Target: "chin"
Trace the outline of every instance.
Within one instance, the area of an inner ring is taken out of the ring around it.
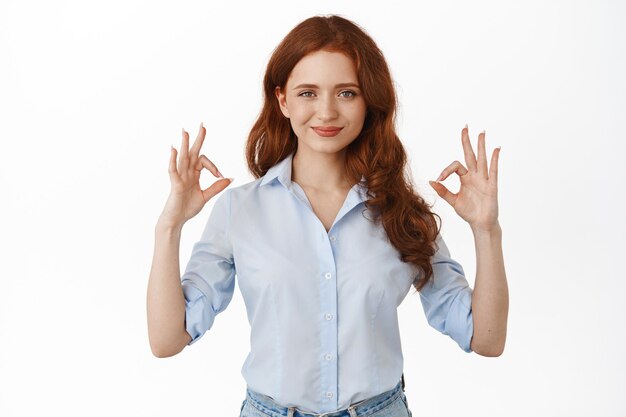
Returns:
[[[308,147],[311,151],[321,153],[332,154],[344,151],[348,144],[341,143],[330,141],[324,141],[324,142],[316,140],[314,143],[308,142],[302,143],[304,142],[300,141],[298,147]]]

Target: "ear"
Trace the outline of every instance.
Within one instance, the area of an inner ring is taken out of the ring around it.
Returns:
[[[276,86],[275,89],[275,94],[279,104],[281,111],[286,118],[289,118],[289,112],[287,107],[285,94],[281,92],[280,86]]]

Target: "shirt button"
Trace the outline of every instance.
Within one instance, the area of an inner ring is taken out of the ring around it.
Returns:
[[[330,237],[331,242],[332,241],[335,241],[336,239],[336,238],[334,235]]]
[[[332,275],[330,272],[328,272],[325,274],[325,278],[327,279],[331,279]]]
[[[333,315],[329,313],[328,312],[325,316],[326,320],[332,320]]]
[[[328,398],[332,398],[333,397],[333,393],[331,392],[326,392],[326,395]]]
[[[329,361],[332,359],[332,354],[329,353],[325,355],[325,359]]]

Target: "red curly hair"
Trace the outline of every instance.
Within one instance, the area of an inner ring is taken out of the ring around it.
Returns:
[[[370,36],[354,22],[337,15],[309,17],[292,29],[275,49],[268,63],[263,82],[264,92],[264,103],[261,111],[249,134],[245,150],[248,167],[254,178],[260,178],[274,165],[296,150],[297,139],[288,119],[282,114],[274,92],[277,86],[284,89],[292,69],[307,54],[320,50],[343,53],[353,60],[367,109],[363,127],[358,137],[346,149],[346,173],[356,184],[364,175],[368,191],[365,206],[373,215],[372,221],[382,225],[390,242],[398,251],[403,262],[409,262],[416,266],[420,273],[413,284],[418,292],[431,278],[433,273],[431,259],[437,249],[435,240],[440,231],[441,219],[414,189],[410,176],[406,174],[407,158],[405,150],[395,131],[395,117],[397,106],[397,99],[390,72],[382,52]]]

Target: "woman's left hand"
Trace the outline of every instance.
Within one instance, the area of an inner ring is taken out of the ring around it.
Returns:
[[[485,145],[485,132],[480,133],[478,137],[478,158],[476,158],[470,142],[467,124],[462,130],[462,142],[467,168],[456,160],[443,170],[437,181],[428,181],[439,196],[445,200],[453,207],[457,214],[470,224],[472,230],[488,232],[499,226],[498,219],[497,182],[498,159],[501,148],[496,148],[492,155],[489,170],[487,164]],[[459,174],[461,184],[459,192],[455,194],[449,191],[441,182],[453,173]]]

